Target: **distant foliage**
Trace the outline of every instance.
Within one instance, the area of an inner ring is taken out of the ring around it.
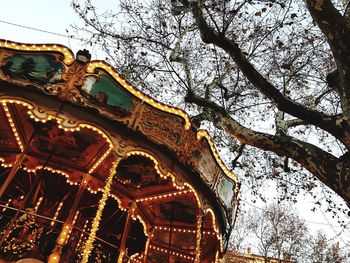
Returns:
[[[299,263],[345,263],[350,262],[350,249],[344,244],[340,245],[339,243],[328,239],[324,233],[319,232],[315,235],[311,235],[304,221],[295,213],[291,207],[282,206],[275,204],[271,204],[260,211],[252,210],[241,214],[237,223],[231,235],[229,246],[229,250],[237,252],[247,253],[247,247],[255,254],[258,254],[266,258],[271,257],[280,260],[292,260]]]

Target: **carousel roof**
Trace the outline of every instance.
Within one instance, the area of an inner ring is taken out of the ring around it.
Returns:
[[[212,233],[217,239],[227,242],[235,213],[238,189],[236,176],[225,167],[214,146],[211,138],[205,130],[198,130],[192,126],[189,116],[183,111],[156,101],[133,86],[111,66],[103,61],[91,61],[88,52],[80,50],[75,58],[71,50],[64,46],[53,44],[32,45],[0,40],[0,160],[3,167],[13,166],[21,152],[25,155],[22,165],[27,172],[43,169],[63,175],[70,184],[77,184],[84,180],[91,193],[103,191],[107,176],[113,169],[114,179],[110,184],[111,194],[118,202],[121,209],[127,209],[130,202],[135,202],[137,206],[135,215],[143,224],[146,233],[151,227],[156,239],[150,246],[157,254],[166,251],[167,236],[157,234],[170,228],[178,230],[178,242],[174,241],[174,251],[190,259],[194,258],[196,247],[186,243],[196,244],[187,234],[197,232],[197,216],[201,213],[211,215],[203,223],[208,235]],[[216,241],[207,238],[208,243]]]

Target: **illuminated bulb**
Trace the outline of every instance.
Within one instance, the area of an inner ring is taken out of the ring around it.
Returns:
[[[49,256],[48,261],[48,263],[58,263],[60,260],[60,254],[58,252],[54,252]]]

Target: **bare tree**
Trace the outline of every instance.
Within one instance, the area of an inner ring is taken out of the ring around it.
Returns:
[[[308,246],[309,250],[307,256],[307,262],[318,263],[326,263],[330,262],[339,263],[343,263],[350,262],[350,252],[347,247],[342,249],[338,243],[333,243],[329,241],[324,233],[318,232],[316,236],[311,239]]]
[[[258,241],[258,248],[261,255],[268,259],[268,257],[273,257],[279,260],[285,259],[296,260],[302,258],[303,247],[305,246],[308,235],[308,230],[304,221],[297,216],[290,208],[274,205],[267,206],[265,210],[260,213],[256,213],[256,211],[252,214],[250,226],[253,233]]]
[[[74,0],[72,5],[86,25],[75,28],[89,34],[88,42],[101,44],[109,61],[123,74],[137,86],[163,101],[170,101],[192,113],[194,125],[208,125],[215,128],[213,133],[219,146],[227,147],[231,152],[232,167],[246,175],[247,181],[253,188],[266,178],[278,179],[278,189],[288,196],[296,195],[301,187],[312,193],[320,181],[326,185],[350,204],[350,36],[350,14],[347,1],[335,0],[221,0],[151,0],[147,1],[121,0],[117,10],[100,11],[88,0],[81,2]]]
[[[231,234],[230,239],[228,245],[228,251],[239,252],[245,253],[248,248],[249,246],[250,248],[250,241],[252,233],[251,222],[251,211],[239,211],[239,215],[237,218],[237,220],[232,233]]]
[[[349,249],[345,247],[341,249],[340,244],[331,240],[323,233],[319,231],[316,235],[312,235],[306,225],[305,221],[300,218],[291,207],[273,204],[263,208],[262,210],[251,210],[239,215],[238,220],[232,232],[228,250],[236,252],[246,253],[246,247],[252,247],[254,252],[264,257],[267,263],[269,259],[274,258],[281,261],[286,260],[292,260],[299,263],[345,263],[350,261]]]

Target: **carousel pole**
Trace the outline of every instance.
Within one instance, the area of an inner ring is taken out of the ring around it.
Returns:
[[[94,220],[93,220],[90,233],[85,245],[82,257],[82,263],[87,263],[91,252],[93,248],[93,244],[95,240],[96,234],[98,230],[102,215],[102,213],[106,204],[106,202],[110,193],[111,188],[116,169],[120,161],[120,160],[119,156],[114,162],[110,170],[110,173],[106,181],[106,184],[103,190],[102,195]]]
[[[195,262],[201,262],[202,260],[202,245],[203,237],[204,219],[204,214],[202,211],[202,213],[198,215],[197,228],[197,242]]]
[[[18,155],[17,154],[16,160],[9,173],[9,174],[0,189],[0,199],[6,190],[8,186],[9,185],[16,174],[25,158],[25,156],[24,152],[23,152]]]
[[[38,184],[32,199],[32,205],[34,205],[34,203],[37,199],[40,191],[40,189],[42,185],[42,181],[41,180]]]
[[[26,147],[21,148],[21,153],[16,156],[16,159],[14,164],[11,169],[9,174],[0,189],[0,200],[4,193],[14,177],[21,166],[24,160],[25,160],[25,156],[26,150],[31,142],[34,136],[34,131],[30,136],[29,140],[28,141],[25,146]]]
[[[145,249],[145,253],[143,263],[147,263],[147,260],[149,252],[149,248],[151,240],[153,236],[154,230],[154,228],[151,228],[149,232],[149,236],[148,236]]]
[[[87,185],[88,182],[84,177],[80,184],[75,198],[71,209],[69,215],[67,219],[67,223],[72,223],[76,212],[77,212],[79,203],[81,199],[83,193]]]
[[[170,253],[172,240],[173,228],[173,215],[172,213],[170,220],[170,228],[168,246],[169,250],[168,257],[168,262],[170,262],[170,256],[171,258]]]
[[[125,223],[121,241],[119,250],[119,254],[117,263],[122,263],[124,258],[126,247],[125,248],[126,241],[130,227],[130,219],[134,214],[136,208],[136,204],[137,203],[133,202],[129,204],[129,209],[127,215],[126,221]]]
[[[87,184],[87,180],[83,178],[83,179],[80,184],[76,195],[71,208],[68,216],[65,222],[62,226],[62,228],[60,233],[56,241],[55,247],[54,248],[48,258],[48,263],[54,263],[59,262],[61,255],[61,251],[63,247],[67,242],[69,238],[69,235],[72,229],[73,225],[72,223],[75,215],[78,209],[77,208]]]

